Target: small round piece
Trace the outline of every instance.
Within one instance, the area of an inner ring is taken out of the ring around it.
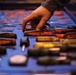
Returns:
[[[60,48],[50,48],[49,51],[49,55],[52,56],[59,56],[60,54]]]
[[[23,55],[15,55],[11,57],[10,56],[9,63],[11,66],[22,66],[26,65],[27,59],[27,57]]]

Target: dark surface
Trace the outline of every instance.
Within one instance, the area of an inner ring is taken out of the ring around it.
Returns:
[[[32,0],[34,1],[30,0],[21,0],[21,1],[9,0],[5,1],[7,0],[3,1],[1,1],[0,4],[0,8],[1,10],[8,9],[35,9],[42,4],[40,3],[44,1],[38,0]],[[32,7],[31,8],[31,6],[32,6]]]

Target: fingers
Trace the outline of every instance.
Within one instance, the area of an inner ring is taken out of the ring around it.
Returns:
[[[39,21],[41,22],[37,25],[36,30],[38,30],[42,28],[45,24],[47,20],[43,18]]]
[[[34,27],[35,26],[36,30],[40,30],[45,25],[46,22],[50,18],[46,16],[43,17],[43,16],[40,18],[39,16],[35,16],[35,15],[30,15],[27,17],[25,18],[25,20],[23,21],[22,28],[23,31],[25,31],[27,22],[29,22],[30,21],[31,23],[32,23],[32,27]],[[36,21],[38,19],[38,21]],[[34,22],[33,24],[32,22]],[[31,21],[33,21],[31,22]]]
[[[40,20],[39,16],[38,18],[34,18],[30,23],[31,23],[32,28],[35,28],[35,30],[40,21]]]
[[[30,21],[35,17],[31,15],[27,17],[26,17],[23,22],[22,27],[23,32],[24,31],[27,23],[28,22]]]

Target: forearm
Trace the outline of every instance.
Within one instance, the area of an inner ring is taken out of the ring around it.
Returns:
[[[65,6],[70,0],[46,0],[46,1],[41,4],[41,5],[47,9],[53,14],[54,11],[59,9]]]

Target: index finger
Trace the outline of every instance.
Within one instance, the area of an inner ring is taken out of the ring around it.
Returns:
[[[26,17],[23,22],[22,27],[23,32],[24,31],[26,27],[25,27],[27,23],[28,22],[34,18],[32,17],[34,16],[30,15]]]

